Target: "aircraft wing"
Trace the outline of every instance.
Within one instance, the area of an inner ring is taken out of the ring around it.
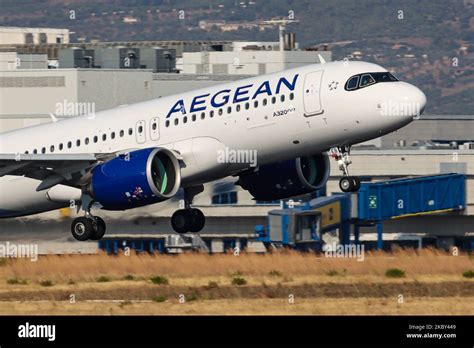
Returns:
[[[37,191],[45,190],[55,185],[60,184],[76,187],[80,187],[80,181],[90,168],[94,167],[99,161],[111,156],[111,154],[15,154],[0,154],[0,177],[7,175],[25,176],[33,179],[42,180],[37,189]]]

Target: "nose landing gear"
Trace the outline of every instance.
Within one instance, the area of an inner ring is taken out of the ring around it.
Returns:
[[[176,211],[171,218],[171,223],[173,230],[179,233],[184,233],[191,232],[195,233],[200,232],[203,228],[205,224],[205,217],[201,210],[195,208],[191,208],[192,201],[195,195],[196,195],[203,191],[204,188],[201,184],[200,186],[192,187],[184,189],[184,203],[185,207]]]
[[[330,154],[337,162],[340,170],[342,171],[343,175],[339,182],[339,186],[342,192],[357,192],[360,188],[361,182],[358,177],[349,175],[348,167],[352,162],[350,159],[350,146],[344,146],[342,147],[334,147],[330,149]]]

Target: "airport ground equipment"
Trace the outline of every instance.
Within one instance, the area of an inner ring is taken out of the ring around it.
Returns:
[[[429,214],[460,213],[466,207],[466,185],[465,176],[461,174],[444,174],[419,177],[413,177],[377,182],[363,182],[357,193],[334,194],[333,196],[316,198],[304,204],[290,208],[287,204],[281,209],[269,211],[268,226],[256,225],[256,232],[259,236],[259,240],[268,244],[307,249],[307,248],[318,249],[322,247],[325,232],[332,231],[338,231],[339,242],[343,244],[349,244],[351,232],[353,229],[355,243],[359,243],[359,229],[363,226],[375,226],[377,233],[377,249],[383,249],[383,221],[411,216]]]

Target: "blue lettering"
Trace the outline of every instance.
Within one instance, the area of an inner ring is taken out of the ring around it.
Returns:
[[[214,108],[218,108],[223,106],[229,102],[231,89],[226,89],[218,92],[211,97],[211,106]],[[249,100],[249,89],[254,85],[252,84],[247,85],[236,88],[233,99],[233,103],[243,102]],[[295,90],[296,85],[299,74],[295,74],[291,82],[284,77],[280,78],[277,83],[275,94],[279,94],[284,86],[291,91]],[[206,94],[200,95],[194,97],[191,104],[190,112],[194,112],[206,110],[205,99],[206,97],[210,96],[210,92]],[[254,99],[261,94],[266,94],[269,96],[273,95],[269,81],[264,81],[253,94],[252,99]],[[187,113],[185,107],[183,99],[179,99],[173,106],[166,117],[168,118],[177,112],[181,112],[183,115]]]
[[[186,114],[186,112],[183,100],[181,99],[177,101],[166,117],[167,118],[169,118],[173,113],[178,112],[180,111],[182,114]]]
[[[299,75],[300,74],[296,74],[293,79],[293,81],[291,84],[283,77],[280,78],[277,84],[276,90],[276,94],[279,94],[282,83],[291,91],[293,91],[295,88],[297,79]]]
[[[222,99],[223,101],[220,103],[216,103],[215,98],[216,100],[216,97],[224,93],[229,93],[230,91],[230,89],[226,89],[218,92],[212,97],[211,102],[212,107],[220,107],[228,103],[229,101],[229,95],[224,95]]]
[[[269,82],[268,81],[264,81],[254,94],[252,98],[253,99],[255,99],[258,95],[263,93],[267,93],[268,96],[272,95],[272,94]]]
[[[205,103],[205,100],[202,100],[198,101],[199,98],[204,98],[210,95],[209,93],[207,94],[201,95],[194,97],[192,102],[191,105],[190,111],[191,113],[204,110],[206,109],[206,108],[205,104],[204,106],[196,107],[197,105]]]
[[[234,95],[233,103],[243,102],[244,101],[249,100],[249,97],[247,96],[240,98],[239,97],[249,93],[249,91],[243,89],[247,89],[253,86],[253,84],[248,85],[242,86],[237,88]]]

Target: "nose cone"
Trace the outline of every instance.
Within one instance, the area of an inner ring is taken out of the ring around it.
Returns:
[[[418,118],[424,111],[426,105],[427,99],[425,94],[417,87],[408,83],[402,83],[399,87],[400,94],[399,95],[400,105],[399,109],[401,116],[405,116],[414,118]]]
[[[419,117],[424,111],[426,105],[427,99],[425,94],[418,87],[411,85],[411,90],[413,90],[409,93],[411,94],[409,98],[410,98],[418,111],[417,115],[413,116],[415,117],[417,116]]]

